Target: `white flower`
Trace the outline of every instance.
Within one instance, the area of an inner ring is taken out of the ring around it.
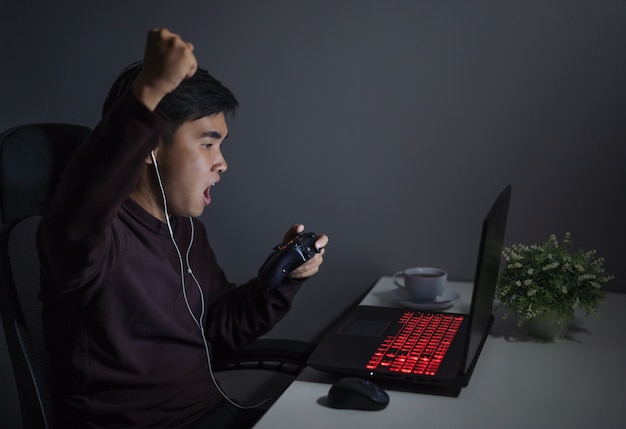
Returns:
[[[553,263],[545,265],[542,269],[544,271],[548,271],[556,268],[559,266],[559,262],[553,262]]]

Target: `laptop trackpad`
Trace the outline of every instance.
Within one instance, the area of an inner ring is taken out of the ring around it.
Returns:
[[[370,337],[380,337],[389,325],[391,321],[383,320],[370,320],[354,318],[350,318],[338,331],[339,334],[356,335]]]

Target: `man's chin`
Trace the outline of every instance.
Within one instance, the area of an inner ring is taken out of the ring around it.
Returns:
[[[193,210],[187,217],[197,218],[201,216],[204,212],[206,208],[208,205],[207,206],[200,208],[202,209]]]

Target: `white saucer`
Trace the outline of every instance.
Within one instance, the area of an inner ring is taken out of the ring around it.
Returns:
[[[459,299],[460,295],[456,292],[450,289],[445,289],[443,293],[432,302],[427,302],[415,300],[409,297],[408,293],[403,288],[397,288],[389,292],[390,293],[391,298],[400,305],[411,308],[421,310],[438,310],[450,307]]]

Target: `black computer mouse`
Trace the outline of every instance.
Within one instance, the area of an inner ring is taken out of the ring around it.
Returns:
[[[385,408],[389,402],[389,397],[386,392],[373,382],[362,378],[354,377],[349,377],[341,379],[332,385],[327,396],[327,402],[330,407],[342,409],[371,410],[381,410]]]

